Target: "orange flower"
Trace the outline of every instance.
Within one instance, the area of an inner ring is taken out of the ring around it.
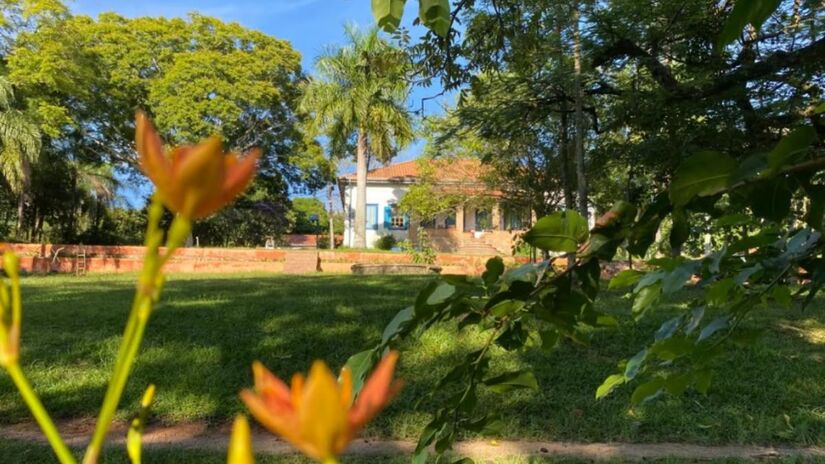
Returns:
[[[254,417],[269,430],[281,436],[308,456],[320,461],[334,460],[347,446],[368,421],[383,409],[401,387],[400,381],[393,381],[393,373],[399,354],[392,350],[378,365],[353,404],[351,372],[347,369],[342,370],[340,383],[323,361],[315,361],[306,380],[301,374],[295,374],[292,379],[291,390],[287,385],[258,362],[252,364],[256,391],[244,390],[239,394]]]
[[[196,145],[177,147],[166,154],[161,139],[146,114],[138,111],[136,118],[136,145],[142,170],[155,185],[163,203],[170,209],[189,219],[196,219],[206,217],[229,203],[245,189],[255,174],[257,160],[260,156],[260,150],[254,149],[241,159],[234,154],[224,154],[220,138],[212,137]]]

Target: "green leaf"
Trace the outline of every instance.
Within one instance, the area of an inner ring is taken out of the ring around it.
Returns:
[[[665,384],[665,380],[659,377],[640,385],[636,388],[631,396],[631,404],[636,405],[653,397],[658,394]]]
[[[580,244],[588,238],[588,223],[577,211],[568,210],[551,214],[542,218],[525,234],[524,239],[527,243],[543,250],[562,252],[575,252]]]
[[[729,300],[729,294],[735,285],[734,279],[729,277],[713,283],[707,289],[705,296],[707,304],[716,307],[723,307]]]
[[[729,156],[713,151],[702,151],[685,160],[677,170],[672,181],[669,192],[670,199],[674,206],[684,206],[696,196],[708,196],[716,194],[722,191],[727,187],[729,177],[736,167],[736,161]]]
[[[607,377],[599,387],[597,388],[595,396],[597,400],[602,398],[606,396],[611,392],[618,386],[623,384],[625,381],[625,374],[614,374]]]
[[[736,170],[731,175],[729,181],[729,185],[735,185],[742,182],[756,180],[770,177],[771,171],[768,167],[767,153],[760,152],[749,156],[742,160]]]
[[[769,153],[767,158],[769,167],[775,172],[779,170],[791,162],[795,161],[796,155],[800,154],[806,151],[816,138],[816,132],[812,127],[806,126],[795,130],[781,139],[775,148]]]
[[[719,217],[714,222],[715,227],[724,227],[737,226],[748,225],[753,223],[753,218],[749,215],[741,213],[737,213],[735,214],[731,214]]]
[[[474,464],[474,461],[471,459],[467,457],[465,457],[454,461],[450,464]]]
[[[653,202],[644,209],[641,215],[636,223],[630,231],[626,248],[631,254],[638,256],[644,256],[650,246],[655,240],[658,231],[662,221],[671,211],[672,207],[669,201],[668,192],[663,192],[656,196]]]
[[[739,36],[746,25],[751,24],[758,31],[763,23],[780,4],[782,0],[737,0],[730,15],[717,39],[717,47],[721,48],[734,41]]]
[[[634,379],[640,370],[642,365],[647,357],[649,351],[645,348],[640,351],[630,359],[628,361],[625,367],[624,377],[626,381],[630,381]]]
[[[488,260],[486,264],[486,270],[482,275],[482,279],[484,282],[486,287],[490,288],[496,283],[505,270],[505,266],[502,257],[495,257]]]
[[[821,185],[805,185],[805,190],[808,195],[810,202],[805,215],[804,218],[807,224],[812,228],[822,232],[825,228],[825,186]]]
[[[710,370],[702,370],[694,372],[694,375],[696,390],[705,395],[709,389],[711,382],[711,377],[712,375]]]
[[[521,321],[514,321],[496,340],[497,344],[506,350],[511,351],[522,348],[525,345],[529,338],[529,333],[525,330]]]
[[[382,344],[386,344],[393,338],[401,333],[405,329],[407,324],[414,319],[415,313],[415,308],[411,306],[398,312],[396,315],[385,328],[382,335]]]
[[[682,245],[687,241],[690,235],[690,224],[688,220],[687,214],[683,208],[676,207],[673,211],[671,216],[672,220],[672,226],[669,238],[669,243],[672,250],[680,250]]]
[[[490,416],[486,416],[470,421],[463,426],[464,429],[472,432],[486,434],[498,434],[505,428],[506,424],[498,417],[492,415]]]
[[[679,396],[683,394],[692,380],[691,375],[686,373],[676,374],[668,376],[664,382],[664,386],[668,393],[675,396]]]
[[[446,37],[450,29],[450,9],[449,0],[419,0],[420,9],[419,10],[419,16],[422,24],[435,32],[442,37]]]
[[[490,310],[491,315],[498,317],[502,317],[510,315],[515,313],[525,305],[525,302],[520,300],[511,300],[507,299],[499,302],[493,306]]]
[[[716,319],[703,328],[696,342],[700,342],[710,337],[718,331],[724,329],[728,327],[729,316],[723,316]]]
[[[373,15],[379,27],[388,32],[393,32],[399,27],[403,14],[406,0],[372,0],[372,9]]]
[[[522,370],[514,372],[508,373],[502,375],[487,379],[484,382],[494,393],[503,393],[518,389],[527,389],[538,390],[538,384],[533,372],[528,370]]]
[[[758,217],[777,222],[781,221],[787,217],[790,211],[792,195],[796,189],[791,187],[787,179],[783,178],[778,178],[756,184],[747,193],[747,201],[748,205],[755,215]]]
[[[542,349],[546,351],[551,351],[557,346],[560,339],[560,335],[558,331],[554,330],[544,330],[539,333],[541,339],[542,345]]]
[[[504,282],[510,285],[514,282],[526,282],[534,285],[540,274],[546,269],[548,265],[547,261],[543,261],[539,263],[528,263],[509,270],[505,273],[503,278]]]
[[[662,285],[660,281],[639,290],[635,297],[632,308],[632,312],[636,318],[641,317],[648,308],[657,300],[661,293]]]
[[[654,339],[657,341],[665,339],[672,337],[681,324],[682,320],[682,316],[676,316],[661,324],[661,326],[657,330],[654,335]]]
[[[638,282],[645,273],[641,271],[630,269],[629,269],[618,272],[610,281],[608,287],[610,289],[622,288],[634,285]]]
[[[691,316],[687,323],[685,327],[685,333],[689,335],[698,327],[704,317],[705,309],[702,305],[691,310]]]
[[[695,261],[687,261],[665,275],[661,280],[663,293],[668,294],[673,293],[681,289],[700,267],[700,263]]]
[[[352,394],[354,398],[363,386],[365,378],[372,368],[378,358],[378,354],[375,350],[371,349],[354,354],[346,361],[345,366],[350,371],[353,383]]]
[[[694,348],[693,342],[684,336],[674,336],[656,342],[650,349],[650,353],[655,355],[659,358],[666,361],[671,361],[690,353]]]
[[[824,103],[820,103],[814,110],[814,113],[819,114],[825,113],[825,102],[822,102]]]

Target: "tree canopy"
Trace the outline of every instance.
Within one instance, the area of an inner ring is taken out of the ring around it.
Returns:
[[[313,146],[303,134],[297,107],[303,75],[300,55],[289,43],[243,26],[194,13],[187,18],[140,17],[127,18],[108,12],[96,18],[71,14],[58,2],[7,2],[5,12],[8,44],[4,59],[7,78],[17,95],[16,108],[38,127],[46,155],[33,168],[43,180],[35,186],[50,190],[33,196],[48,203],[32,202],[25,210],[31,240],[48,235],[53,240],[76,240],[80,234],[96,230],[106,214],[105,207],[98,216],[92,200],[100,196],[88,188],[85,173],[109,169],[107,178],[140,183],[142,178],[136,170],[133,142],[135,110],[142,109],[151,113],[165,139],[172,144],[190,144],[215,133],[221,136],[229,149],[241,152],[255,146],[263,148],[259,177],[244,199],[224,213],[247,218],[259,227],[238,235],[215,225],[196,225],[194,231],[207,243],[254,244],[286,230],[289,186],[309,183],[311,188],[319,187],[318,165]],[[68,204],[59,205],[51,199],[59,188],[67,189]],[[61,179],[45,179],[53,174],[68,177],[64,183]]]

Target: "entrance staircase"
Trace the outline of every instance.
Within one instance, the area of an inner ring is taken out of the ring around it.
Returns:
[[[471,233],[464,233],[460,244],[457,250],[457,253],[465,255],[482,256],[496,256],[501,255],[501,252],[484,240],[484,236],[477,238]]]

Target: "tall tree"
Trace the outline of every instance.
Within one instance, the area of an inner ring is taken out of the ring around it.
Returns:
[[[41,134],[36,124],[28,118],[26,114],[15,108],[15,99],[14,90],[7,77],[3,76],[0,79],[0,171],[13,194],[17,196],[17,218],[15,232],[19,240],[21,233],[25,204],[28,197],[31,180],[31,173],[32,165],[37,162],[41,148]]]
[[[302,79],[301,56],[287,42],[244,27],[195,13],[186,18],[127,18],[107,12],[96,19],[81,15],[53,15],[41,20],[35,28],[22,28],[14,38],[13,46],[7,57],[9,77],[19,92],[23,105],[45,134],[51,162],[62,156],[76,166],[87,165],[91,170],[109,164],[119,178],[140,176],[134,166],[133,125],[135,108],[142,108],[153,114],[160,130],[171,144],[191,143],[212,134],[219,134],[231,150],[242,151],[256,145],[264,150],[257,179],[245,197],[253,200],[235,203],[231,209],[242,217],[256,216],[267,224],[254,234],[234,239],[230,243],[258,243],[266,236],[283,233],[283,218],[264,221],[266,215],[283,215],[287,209],[289,185],[305,182],[298,163],[306,154],[297,107]],[[78,192],[69,211],[81,211],[82,192]],[[200,237],[206,243],[225,243],[221,237]],[[71,217],[51,217],[56,222],[72,222]],[[218,231],[220,227],[207,227],[197,232]],[[74,230],[67,239],[84,231]]]
[[[409,59],[405,51],[391,44],[380,36],[376,28],[363,33],[353,27],[346,27],[345,32],[348,43],[344,46],[330,49],[316,60],[316,75],[306,87],[301,107],[313,114],[316,129],[334,140],[355,138],[357,172],[355,230],[354,247],[366,247],[366,184],[368,157],[374,157],[380,161],[387,162],[402,148],[412,141],[414,134],[411,116],[404,106],[409,93]]]
[[[584,148],[585,126],[583,111],[582,66],[582,40],[580,30],[580,6],[577,1],[572,7],[572,20],[574,79],[575,129],[575,153],[577,180],[577,194],[579,214],[588,219],[588,190],[586,173]]]

